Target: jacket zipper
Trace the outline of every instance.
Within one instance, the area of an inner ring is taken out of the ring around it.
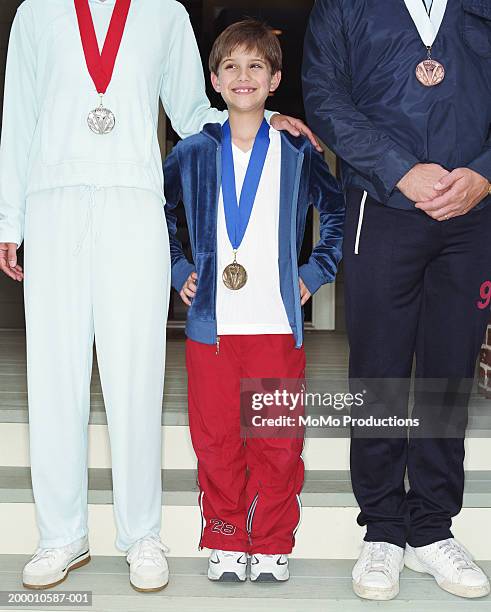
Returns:
[[[298,346],[301,347],[303,343],[302,321],[299,284],[298,275],[298,259],[296,243],[296,231],[297,211],[298,195],[300,184],[300,179],[304,158],[304,154],[300,152],[297,164],[295,179],[295,187],[293,193],[291,227],[291,234],[290,238],[291,242],[291,257],[292,269],[293,285],[295,300],[295,321],[297,330]]]
[[[291,250],[292,268],[293,286],[295,298],[295,304],[294,313],[297,330],[297,335],[298,339],[297,343],[299,348],[303,345],[302,319],[298,276],[298,261],[296,243],[296,230],[297,202],[300,183],[300,176],[303,165],[304,157],[304,153],[300,152],[296,170],[295,183],[293,198],[292,221],[291,226]],[[218,206],[221,181],[221,145],[218,143],[216,151],[217,179],[216,219],[218,218]],[[217,325],[216,314],[217,288],[218,276],[217,274],[214,290],[215,333],[217,346],[217,356],[219,353],[219,338],[216,329]],[[215,239],[215,258],[218,248],[218,240],[216,234]]]
[[[217,177],[217,196],[215,205],[216,209],[216,221],[215,225],[217,229],[218,215],[218,209],[221,185],[221,145],[218,145],[216,155]],[[215,274],[214,297],[214,312],[215,324],[216,346],[217,346],[216,355],[219,355],[219,350],[220,338],[217,333],[217,310],[216,306],[217,302],[217,293],[218,273]],[[215,269],[217,265],[218,249],[218,243],[217,230],[215,230]]]

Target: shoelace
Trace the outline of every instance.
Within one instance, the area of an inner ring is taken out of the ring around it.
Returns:
[[[221,554],[225,557],[235,557],[241,555],[245,554],[244,553],[231,551],[221,551]]]
[[[164,553],[168,553],[170,549],[166,545],[161,542],[160,538],[153,536],[147,536],[142,538],[133,544],[127,556],[128,563],[131,563],[135,560],[140,561],[139,565],[144,564],[146,560],[150,561],[157,565],[161,564],[162,558],[162,554],[158,551],[163,551]]]
[[[49,565],[51,566],[54,560],[61,549],[59,548],[41,548],[43,549],[38,549],[31,559],[30,563],[38,563],[36,562],[47,560]]]
[[[455,566],[456,570],[473,569],[477,568],[471,559],[469,553],[458,543],[452,538],[451,538],[441,543],[438,547]]]
[[[261,557],[266,558],[269,560],[273,560],[273,559],[277,558],[278,560],[282,558],[283,555],[279,554],[262,554],[261,552]],[[255,554],[254,554],[252,555],[251,556],[253,565],[259,562],[259,560]]]
[[[217,559],[220,559],[220,557],[235,558],[239,561],[241,557],[245,555],[246,563],[248,558],[248,557],[247,553],[236,551],[227,551],[216,549],[214,549],[213,553]]]
[[[368,542],[369,549],[365,565],[365,569],[369,569],[371,571],[379,571],[386,574],[390,573],[390,567],[392,559],[392,551],[386,542]]]

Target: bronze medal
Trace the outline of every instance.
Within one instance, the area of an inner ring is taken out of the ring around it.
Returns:
[[[439,61],[435,60],[431,57],[431,51],[437,37],[443,21],[447,6],[447,0],[431,0],[431,2],[419,0],[404,0],[407,9],[415,25],[419,35],[423,43],[427,50],[427,58],[419,62],[415,68],[415,75],[419,83],[425,87],[433,87],[441,83],[445,77],[445,68]]]
[[[222,164],[222,185],[224,213],[228,237],[232,246],[234,255],[233,262],[225,267],[222,274],[222,281],[229,290],[236,291],[242,289],[247,283],[248,275],[243,265],[237,263],[236,258],[237,251],[244,237],[251,215],[270,143],[269,132],[270,128],[264,117],[255,138],[247,169],[241,190],[239,203],[237,199],[237,195],[230,123],[226,121],[222,128],[223,143]]]
[[[416,77],[421,84],[427,87],[431,87],[437,85],[443,81],[445,76],[445,70],[443,65],[439,62],[431,58],[431,48],[428,48],[428,58],[419,63],[416,68]]]
[[[228,265],[224,270],[222,275],[222,279],[226,287],[231,290],[239,290],[243,288],[247,282],[248,277],[247,273],[245,269],[241,264],[237,263],[234,258],[234,262]]]

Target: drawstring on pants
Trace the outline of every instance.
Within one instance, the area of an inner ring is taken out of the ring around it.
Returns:
[[[82,200],[89,196],[89,202],[87,206],[87,211],[84,225],[73,254],[76,256],[80,253],[88,233],[91,226],[93,227],[94,212],[96,205],[96,199],[95,192],[104,188],[91,185],[85,185],[82,192],[81,197]],[[105,207],[106,197],[106,193],[104,189],[104,197],[102,205],[102,211]],[[94,238],[96,240],[100,233],[100,226],[96,231]]]

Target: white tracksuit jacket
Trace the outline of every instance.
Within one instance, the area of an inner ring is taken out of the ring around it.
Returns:
[[[176,132],[182,137],[197,133],[205,122],[224,122],[227,114],[211,108],[205,93],[203,70],[194,34],[186,10],[176,0],[132,0],[112,79],[104,98],[104,105],[112,110],[116,118],[116,128],[109,134],[99,136],[92,133],[87,126],[87,114],[99,104],[99,98],[87,68],[80,38],[73,0],[26,0],[18,9],[11,32],[7,61],[0,158],[0,242],[22,243],[23,221],[26,194],[56,187],[89,184],[104,186],[136,187],[153,191],[163,197],[162,161],[157,139],[158,103],[160,98]],[[100,49],[103,43],[115,0],[89,0]]]

